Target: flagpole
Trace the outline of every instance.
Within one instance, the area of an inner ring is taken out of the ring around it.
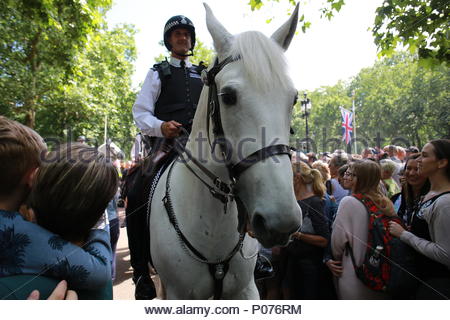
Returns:
[[[104,123],[104,142],[106,146],[107,138],[107,132],[108,122],[108,118],[107,114],[105,114]]]
[[[352,94],[352,103],[353,121],[353,128],[354,140],[354,144],[355,154],[358,154],[357,148],[356,135],[356,121],[355,104],[355,92],[353,89]]]

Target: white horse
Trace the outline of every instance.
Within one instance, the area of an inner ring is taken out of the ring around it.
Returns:
[[[249,224],[258,241],[266,247],[286,244],[291,234],[298,229],[301,223],[301,212],[294,195],[288,145],[292,108],[298,94],[287,74],[284,52],[288,47],[294,34],[298,18],[298,5],[289,20],[269,38],[257,31],[247,32],[234,36],[229,33],[214,16],[209,6],[205,4],[207,27],[214,41],[217,56],[215,65],[210,68],[205,79],[209,84],[203,89],[184,157],[188,165],[178,161],[163,173],[154,193],[150,209],[151,249],[154,264],[159,274],[168,299],[207,299],[213,297],[227,299],[259,299],[253,273],[256,259],[257,241],[244,233]],[[216,147],[212,148],[208,138],[216,139]]]

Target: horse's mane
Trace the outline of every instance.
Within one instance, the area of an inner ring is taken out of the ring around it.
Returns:
[[[287,89],[293,86],[287,70],[287,65],[283,49],[277,43],[260,32],[256,31],[248,31],[234,36],[230,50],[230,54],[235,58],[240,57],[245,72],[250,82],[255,86],[257,90],[266,91],[274,87],[280,87]]]

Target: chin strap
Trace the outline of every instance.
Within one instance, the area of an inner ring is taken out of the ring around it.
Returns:
[[[171,51],[178,55],[183,57],[187,57],[192,56],[194,55],[193,50],[190,50],[190,53],[186,54],[179,53],[174,51]]]

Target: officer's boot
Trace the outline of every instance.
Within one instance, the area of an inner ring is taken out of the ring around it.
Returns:
[[[173,139],[166,139],[164,138],[162,142],[158,145],[154,147],[158,148],[145,160],[143,168],[143,175],[148,176],[146,177],[152,176],[159,166],[169,156],[171,152],[174,147],[174,143]]]
[[[155,153],[152,157],[153,161],[156,167],[161,161],[162,161],[167,158],[174,146],[174,143],[173,139],[164,139],[164,140],[161,146]]]
[[[138,300],[151,300],[155,298],[157,296],[155,287],[153,282],[149,275],[142,275],[136,278],[133,277],[133,281],[135,282],[136,289],[135,287],[135,299]]]

